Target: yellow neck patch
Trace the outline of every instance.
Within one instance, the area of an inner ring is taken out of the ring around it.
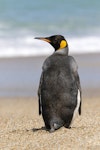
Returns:
[[[64,40],[62,40],[60,44],[60,49],[64,48],[68,45],[66,41]]]

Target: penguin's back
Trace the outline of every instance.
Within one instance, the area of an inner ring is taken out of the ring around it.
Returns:
[[[45,104],[47,106],[52,106],[53,104],[53,108],[60,104],[61,107],[72,107],[74,110],[76,103],[76,99],[75,99],[77,96],[77,88],[75,82],[75,80],[73,74],[72,64],[70,60],[73,59],[68,56],[54,55],[53,57],[53,55],[47,59],[44,63],[43,68],[43,76],[42,87],[41,96],[42,100]],[[58,106],[57,108],[59,109]]]

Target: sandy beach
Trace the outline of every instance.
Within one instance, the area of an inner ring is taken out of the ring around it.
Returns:
[[[2,99],[1,97],[0,102],[0,150],[81,150],[79,149],[86,150],[99,150],[100,148],[100,102],[99,98],[83,98],[82,115],[83,116],[79,117],[74,121],[73,126],[71,129],[67,129],[63,127],[56,131],[57,132],[51,133],[47,132],[43,127],[44,127],[44,123],[42,119],[43,118],[38,115],[38,102],[37,98],[10,98]]]

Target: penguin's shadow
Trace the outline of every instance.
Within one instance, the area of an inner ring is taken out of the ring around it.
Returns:
[[[45,128],[47,127],[42,127],[40,128],[34,128],[30,130],[34,132],[41,131],[49,131]],[[65,128],[69,130],[70,129],[74,129],[75,128],[76,130],[76,127],[73,127],[69,128]]]
[[[40,127],[42,128],[36,128],[30,129],[34,132],[41,131],[47,131],[45,127]]]
[[[47,127],[42,127],[40,128],[34,128],[30,130],[34,132],[41,131],[49,131],[45,128]],[[70,129],[82,129],[86,127],[87,126],[84,126],[80,127],[76,128],[78,127],[65,128],[69,130]],[[29,131],[29,130],[28,129],[28,131]]]

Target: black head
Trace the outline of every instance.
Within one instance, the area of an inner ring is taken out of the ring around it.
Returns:
[[[41,37],[37,37],[34,39],[39,39],[45,41],[49,43],[54,47],[55,51],[61,49],[62,49],[68,46],[68,44],[64,37],[61,35],[55,35],[48,37],[43,37],[45,38]]]

